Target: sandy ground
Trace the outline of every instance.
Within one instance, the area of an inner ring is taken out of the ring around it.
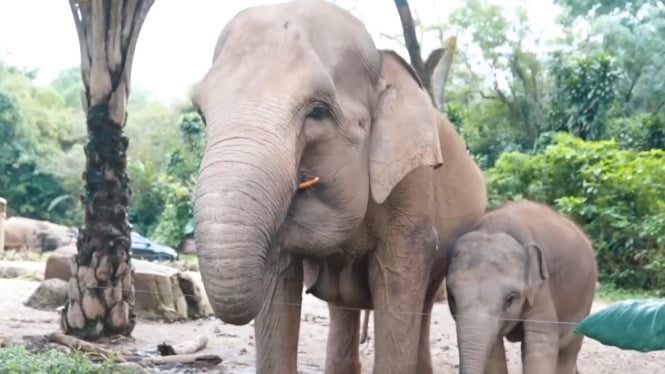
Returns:
[[[134,342],[124,344],[140,351],[154,351],[157,344],[162,342],[173,343],[195,339],[203,334],[209,338],[209,345],[203,352],[219,354],[224,360],[219,369],[207,372],[247,374],[255,372],[253,366],[255,350],[253,325],[239,327],[227,325],[218,320],[210,319],[183,323],[165,324],[155,322],[139,321],[134,333]],[[58,312],[44,312],[25,307],[23,303],[37,286],[37,282],[17,280],[0,279],[0,336],[15,342],[21,342],[25,336],[42,335],[57,330]],[[665,372],[665,352],[647,353],[619,350],[586,338],[579,360],[579,367],[582,374],[628,373],[635,374],[653,374]],[[328,317],[326,304],[309,295],[303,297],[302,320],[298,360],[300,372],[304,374],[323,373]],[[432,353],[435,373],[456,373],[458,361],[454,323],[445,304],[437,304],[433,310],[432,341]],[[360,347],[364,373],[371,373],[373,361],[373,339]],[[520,373],[519,356],[519,345],[507,343],[510,373]],[[603,304],[594,304],[594,310],[602,309]],[[373,336],[372,323],[370,321],[370,336]],[[198,370],[176,372],[206,372]]]

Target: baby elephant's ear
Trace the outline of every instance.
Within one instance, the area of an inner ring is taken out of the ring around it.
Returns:
[[[369,157],[370,161],[369,168],[371,193],[377,203],[383,203],[395,186],[410,172],[420,166],[440,167],[443,162],[440,145],[437,122],[437,110],[434,106],[432,100],[409,64],[393,51],[382,51],[381,80],[382,84],[380,97],[377,103],[376,114],[371,130]]]
[[[530,243],[525,245],[528,256],[527,269],[528,273],[527,298],[529,305],[533,306],[538,292],[549,277],[546,261],[541,248],[536,243]]]

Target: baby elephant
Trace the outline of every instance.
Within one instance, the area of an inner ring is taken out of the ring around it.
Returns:
[[[447,278],[448,304],[456,322],[461,374],[507,373],[503,336],[511,342],[521,341],[523,374],[577,374],[576,360],[584,337],[574,332],[574,324],[589,314],[594,296],[597,277],[597,266],[592,243],[575,223],[548,207],[528,200],[508,203],[485,214],[471,231],[460,237],[450,251]]]

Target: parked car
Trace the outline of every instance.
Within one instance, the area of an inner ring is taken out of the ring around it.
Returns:
[[[168,260],[169,261],[176,261],[180,258],[178,252],[173,248],[160,244],[154,242],[149,239],[144,237],[133,230],[131,236],[131,243],[132,257],[135,258],[153,261],[155,260],[160,261]],[[71,240],[70,245],[76,245],[77,240],[76,236]]]
[[[175,261],[179,259],[179,255],[176,250],[170,247],[156,243],[148,239],[133,231],[132,230],[131,238],[132,257],[141,259],[162,261],[164,260]]]

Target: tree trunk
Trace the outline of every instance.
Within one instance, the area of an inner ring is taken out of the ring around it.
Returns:
[[[83,178],[85,182],[85,196],[81,199],[85,209],[83,226],[80,230],[77,244],[78,252],[73,263],[68,298],[61,316],[61,326],[65,333],[89,339],[116,334],[131,335],[135,324],[133,279],[130,250],[131,242],[131,227],[126,219],[131,195],[126,167],[126,153],[129,139],[122,133],[126,120],[126,106],[129,94],[131,64],[140,28],[154,0],[69,0],[78,33],[81,55],[81,68],[84,87],[82,94],[82,106],[86,114],[88,133],[88,141],[85,148],[87,162]]]
[[[407,0],[393,0],[397,9],[402,27],[405,46],[409,54],[411,64],[426,90],[429,94],[435,106],[439,109],[443,108],[444,91],[456,48],[456,36],[452,36],[446,41],[446,45],[441,48],[433,50],[425,61],[422,59],[420,46],[415,33],[416,26]]]

